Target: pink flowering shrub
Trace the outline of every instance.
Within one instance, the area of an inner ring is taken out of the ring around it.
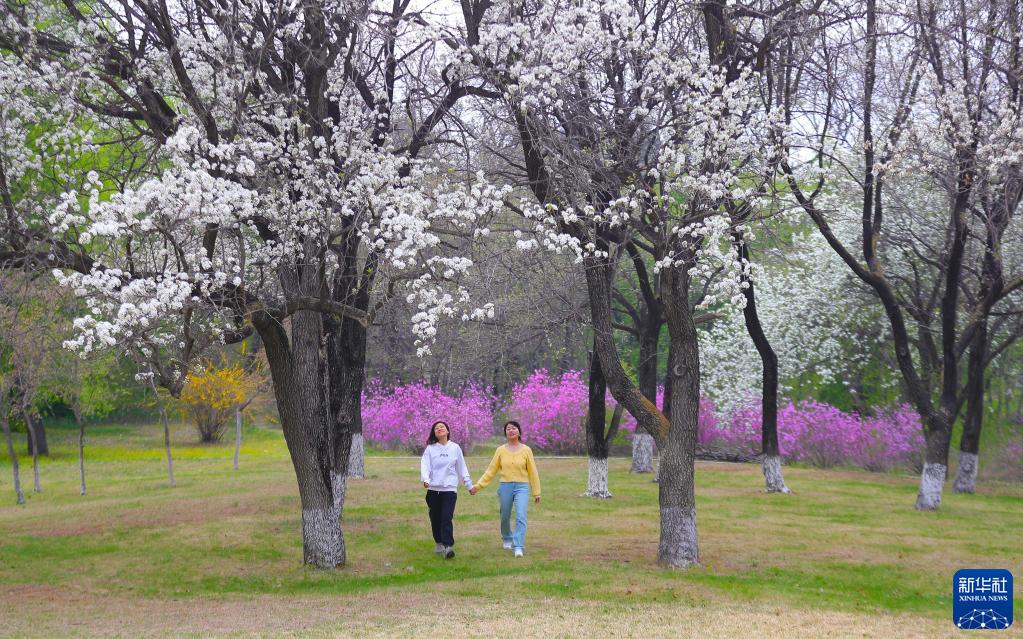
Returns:
[[[779,449],[784,459],[819,466],[852,465],[875,471],[903,468],[918,470],[922,463],[923,439],[919,416],[905,404],[890,412],[871,417],[844,412],[828,404],[812,401],[787,404],[779,409],[778,422]],[[452,396],[420,382],[387,389],[376,382],[369,382],[363,396],[363,432],[366,440],[389,450],[422,451],[432,422],[443,419],[452,427],[452,439],[467,451],[495,434],[494,398],[489,390],[472,384]],[[584,373],[575,370],[554,376],[545,370],[537,370],[526,380],[514,386],[503,411],[505,418],[522,422],[525,442],[543,452],[555,454],[584,454],[588,391]],[[720,419],[711,400],[703,397],[699,405],[698,444],[704,450],[751,457],[761,450],[761,402],[754,401]],[[620,428],[631,437],[636,428],[636,420],[626,412]],[[606,399],[609,417],[616,403],[609,394]],[[657,406],[663,406],[663,389],[658,389]]]
[[[507,417],[521,422],[525,431],[525,441],[549,453],[560,454],[582,454],[586,452],[585,423],[588,407],[588,384],[581,371],[568,371],[557,377],[542,369],[536,371],[525,381],[515,386],[506,409]],[[701,434],[709,430],[716,424],[713,401],[704,398],[700,403],[699,426]],[[636,421],[628,412],[624,412],[620,428],[631,437],[637,426]],[[609,394],[605,398],[609,418],[617,403]],[[659,388],[657,398],[657,407],[663,404],[663,388]]]
[[[718,421],[715,404],[711,399],[705,397],[700,399],[698,417],[698,444],[703,445],[707,443],[708,438],[714,431]],[[634,433],[637,427],[637,422],[632,415],[627,412],[623,415],[622,428],[630,433]],[[659,385],[656,396],[656,406],[662,409],[664,401],[664,387]]]
[[[388,450],[402,450],[418,453],[424,449],[431,425],[438,420],[444,420],[451,428],[451,439],[468,452],[476,444],[491,437],[494,433],[493,398],[489,390],[476,385],[467,385],[458,395],[448,395],[439,389],[419,382],[387,389],[375,381],[369,381],[363,394],[362,410],[364,439]]]
[[[890,413],[865,418],[855,413],[845,413],[829,404],[806,400],[797,404],[790,403],[779,409],[778,418],[779,449],[785,461],[798,461],[821,467],[829,467],[841,464],[858,466],[872,471],[883,471],[898,467],[915,469],[919,467],[923,448],[923,438],[919,416],[908,406],[900,406]],[[742,454],[754,454],[760,450],[761,436],[761,407],[758,401],[732,412],[728,418],[706,433],[701,431],[700,441],[702,445],[722,448]]]
[[[588,387],[580,371],[568,371],[557,377],[542,369],[534,371],[527,380],[514,386],[505,411],[508,418],[521,422],[524,432],[524,441],[549,453],[560,454],[577,454],[585,452],[585,439],[584,422],[587,414],[588,400]]]
[[[987,449],[982,445],[980,452],[981,456],[980,472],[984,478],[1018,481],[1023,481],[1023,433],[1017,432],[1011,432],[1006,435],[994,446]]]

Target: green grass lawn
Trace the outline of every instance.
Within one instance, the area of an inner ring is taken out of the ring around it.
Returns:
[[[424,633],[440,618],[450,617],[462,636],[731,636],[735,634],[813,636],[827,633],[833,636],[932,636],[952,633],[950,591],[953,572],[963,567],[1004,567],[1023,577],[1023,485],[983,482],[975,496],[946,495],[939,513],[914,512],[915,476],[786,468],[791,495],[765,495],[758,465],[699,463],[697,493],[702,566],[684,571],[664,570],[654,564],[658,532],[657,489],[648,476],[629,475],[627,459],[611,460],[611,500],[580,498],[585,487],[586,459],[538,459],[545,499],[531,508],[526,558],[515,560],[501,549],[494,487],[473,497],[462,491],[455,516],[457,558],[445,561],[434,554],[416,459],[370,456],[365,480],[351,483],[343,521],[350,563],[341,571],[323,572],[302,566],[299,497],[280,431],[248,428],[239,471],[231,470],[232,444],[199,447],[191,430],[179,424],[174,433],[176,488],[168,487],[158,427],[110,424],[87,431],[88,496],[79,497],[74,430],[50,428],[52,458],[42,461],[42,494],[31,494],[31,459],[20,459],[28,504],[15,506],[9,459],[0,464],[0,621],[0,635],[207,635],[413,636]],[[481,449],[467,458],[474,477],[482,473],[488,460]],[[498,624],[527,625],[509,634]]]

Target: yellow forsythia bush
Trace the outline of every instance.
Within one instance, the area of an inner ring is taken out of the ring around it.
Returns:
[[[230,364],[219,367],[209,366],[198,372],[188,374],[180,399],[184,412],[194,420],[197,426],[201,441],[205,443],[214,443],[221,441],[228,419],[233,415],[236,408],[246,403],[257,392],[258,380],[255,374],[247,371],[240,365]]]

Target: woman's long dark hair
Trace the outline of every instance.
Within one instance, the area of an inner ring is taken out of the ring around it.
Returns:
[[[438,420],[431,425],[430,430],[429,437],[428,435],[427,446],[435,443],[439,443],[435,433],[435,427],[439,424],[444,424],[448,430],[448,441],[451,441],[450,435],[451,431],[450,427],[446,422],[442,420]]]

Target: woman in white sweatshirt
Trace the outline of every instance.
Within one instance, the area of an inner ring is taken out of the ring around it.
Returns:
[[[438,421],[432,425],[427,444],[421,460],[421,479],[427,491],[426,498],[435,546],[435,552],[449,559],[454,557],[453,518],[457,496],[459,478],[474,495],[476,490],[472,483],[461,448],[449,439],[450,432],[446,422]]]

